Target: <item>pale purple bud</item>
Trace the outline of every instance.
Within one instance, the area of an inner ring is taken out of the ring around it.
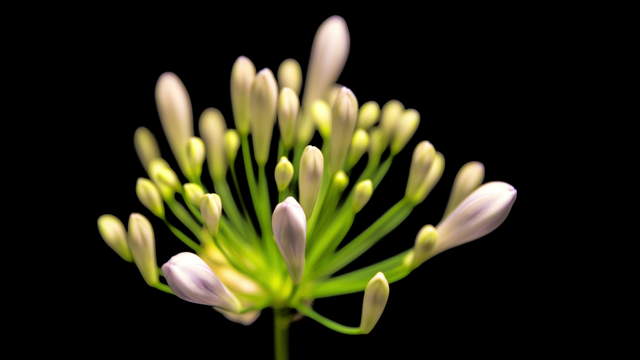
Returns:
[[[285,200],[277,205],[273,213],[272,220],[272,226],[275,239],[284,260],[287,265],[291,277],[295,283],[300,281],[304,268],[306,240],[306,217],[304,211],[298,202],[292,197],[287,197]]]

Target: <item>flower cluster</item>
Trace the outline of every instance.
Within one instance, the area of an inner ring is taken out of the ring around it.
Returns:
[[[185,86],[174,73],[161,74],[156,86],[156,100],[162,127],[182,175],[177,174],[161,155],[154,135],[146,127],[135,131],[135,149],[149,177],[137,180],[136,193],[143,206],[192,251],[178,254],[158,268],[153,227],[147,217],[137,213],[130,215],[127,228],[113,215],[102,215],[98,220],[99,231],[106,243],[125,260],[134,262],[148,285],[193,303],[209,305],[231,320],[250,325],[267,306],[276,310],[276,332],[285,331],[292,319],[299,314],[315,320],[333,330],[348,334],[367,334],[374,328],[387,303],[390,282],[397,282],[434,255],[486,235],[504,222],[516,198],[516,189],[504,182],[483,183],[484,166],[476,161],[463,166],[455,179],[444,217],[436,226],[423,225],[410,248],[385,260],[338,276],[334,275],[394,230],[433,189],[444,170],[444,158],[429,141],[421,141],[414,149],[404,197],[359,235],[345,242],[348,231],[389,170],[395,156],[402,151],[420,124],[420,113],[393,99],[381,107],[373,100],[360,105],[352,91],[336,83],[346,61],[350,42],[345,20],[334,15],[319,27],[313,45],[301,102],[302,70],[297,61],[288,58],[280,66],[275,77],[270,69],[257,70],[247,57],[238,58],[231,71],[231,96],[235,129],[230,129],[219,110],[211,108],[204,111],[199,118],[199,138],[194,135],[191,103]],[[314,299],[364,291],[360,326],[344,326],[316,312],[311,306]],[[276,337],[276,357],[285,358],[286,346]],[[278,204],[270,200],[270,182],[277,188]],[[271,147],[276,142],[278,156],[269,167]],[[321,148],[310,145],[317,129]],[[272,139],[277,122],[279,141]],[[352,170],[366,158],[360,172]],[[211,182],[203,171],[206,162]],[[239,186],[246,183],[248,194]],[[176,227],[175,218],[183,224]]]

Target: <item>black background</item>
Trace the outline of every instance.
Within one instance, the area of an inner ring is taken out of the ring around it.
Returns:
[[[549,280],[550,252],[542,250],[540,223],[547,220],[546,175],[542,148],[553,146],[553,129],[560,126],[551,104],[559,100],[557,86],[550,78],[561,69],[565,44],[555,27],[553,15],[531,9],[480,8],[440,9],[415,9],[328,10],[267,13],[172,11],[131,16],[123,10],[100,20],[90,17],[76,18],[50,39],[48,53],[61,64],[54,72],[68,102],[59,102],[57,110],[70,111],[65,121],[56,126],[57,147],[65,152],[65,161],[51,165],[53,171],[68,171],[60,187],[73,211],[62,220],[75,224],[65,242],[64,275],[55,276],[61,318],[66,322],[65,331],[45,336],[56,339],[54,347],[65,352],[163,354],[175,351],[201,353],[206,357],[268,358],[272,356],[271,312],[267,311],[249,328],[230,322],[209,308],[188,303],[145,286],[135,267],[122,261],[101,241],[94,223],[99,215],[109,212],[125,220],[131,212],[145,212],[133,192],[137,177],[146,176],[133,148],[133,131],[139,126],[147,126],[162,140],[161,129],[154,102],[154,84],[161,72],[174,71],[189,89],[195,120],[206,107],[219,107],[231,126],[231,109],[228,91],[231,66],[238,55],[248,56],[259,68],[268,67],[275,71],[282,60],[293,56],[306,69],[312,40],[319,23],[334,13],[345,17],[351,36],[350,56],[339,82],[353,90],[360,102],[397,99],[421,112],[422,124],[358,220],[356,230],[373,221],[403,195],[412,149],[419,140],[429,139],[446,158],[445,175],[427,200],[396,230],[348,269],[366,265],[410,246],[422,224],[436,224],[442,215],[456,171],[469,160],[483,161],[486,168],[486,181],[501,180],[515,185],[519,196],[507,221],[491,235],[435,257],[405,279],[392,285],[389,302],[380,323],[370,335],[354,337],[335,333],[306,318],[291,326],[291,359],[330,358],[384,358],[388,356],[426,358],[430,352],[518,355],[545,352],[561,340],[570,311],[558,295],[556,283]],[[342,324],[358,324],[362,293],[316,301],[317,310]],[[155,223],[159,264],[183,249],[159,223]],[[161,141],[162,152],[175,165],[166,143]]]

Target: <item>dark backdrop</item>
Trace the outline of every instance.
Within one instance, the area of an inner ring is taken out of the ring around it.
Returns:
[[[501,180],[515,185],[519,196],[507,221],[491,235],[435,257],[405,279],[392,285],[389,303],[378,325],[371,335],[354,337],[335,333],[307,318],[291,326],[291,358],[382,358],[385,353],[400,357],[427,358],[430,351],[520,355],[545,351],[559,339],[563,329],[562,316],[552,318],[549,312],[564,309],[555,301],[556,290],[547,280],[548,252],[540,250],[540,224],[545,218],[540,146],[549,142],[541,128],[553,127],[555,119],[549,112],[549,74],[557,55],[548,15],[523,9],[486,8],[416,9],[299,12],[274,14],[217,11],[131,15],[115,11],[101,21],[87,16],[59,26],[63,31],[51,39],[50,56],[62,62],[56,73],[70,103],[59,102],[60,109],[74,109],[58,129],[73,177],[64,177],[63,191],[74,196],[65,201],[73,205],[73,236],[66,238],[65,275],[56,277],[56,288],[63,289],[61,316],[68,324],[54,346],[63,351],[126,354],[150,351],[159,356],[171,351],[202,352],[206,357],[268,358],[272,356],[271,312],[267,311],[249,328],[230,322],[209,308],[188,303],[145,286],[135,267],[122,261],[100,239],[94,222],[102,213],[112,213],[125,220],[130,212],[145,212],[134,195],[135,180],[145,175],[133,148],[133,133],[137,126],[147,126],[161,139],[161,129],[154,102],[154,83],[163,71],[178,73],[189,91],[196,118],[205,107],[219,107],[231,125],[231,109],[228,91],[231,66],[238,55],[250,56],[257,68],[268,67],[275,71],[282,60],[292,56],[306,69],[313,36],[319,24],[334,12],[346,18],[351,35],[351,54],[339,82],[351,88],[362,103],[370,99],[382,103],[395,98],[422,114],[421,126],[369,203],[357,226],[369,223],[403,195],[412,149],[419,140],[428,139],[446,156],[446,168],[440,183],[404,224],[353,265],[365,265],[410,246],[421,225],[437,222],[444,210],[454,176],[461,165],[475,159],[486,165],[486,181]],[[358,324],[362,293],[316,301],[320,312],[345,324]],[[159,263],[184,249],[156,222]],[[165,142],[160,141],[164,155],[170,153]],[[77,344],[90,345],[81,351]]]

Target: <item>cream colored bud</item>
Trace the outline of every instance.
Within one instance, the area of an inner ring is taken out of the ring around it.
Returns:
[[[305,147],[300,161],[299,188],[300,203],[307,217],[311,216],[311,213],[315,204],[320,188],[323,174],[324,164],[324,159],[322,153],[317,147],[309,145]]]
[[[210,234],[214,236],[217,234],[219,226],[220,218],[222,214],[222,207],[221,198],[216,194],[206,194],[201,198],[200,205],[200,209],[202,216],[204,222]]]
[[[375,125],[379,118],[380,114],[380,108],[377,102],[373,101],[369,101],[364,104],[360,107],[357,126],[358,128],[368,130],[371,126]]]
[[[395,133],[391,141],[390,149],[392,154],[396,154],[402,150],[414,134],[419,126],[420,120],[420,116],[418,112],[413,109],[409,109],[402,114],[399,119],[396,129]]]
[[[427,260],[434,254],[434,250],[438,239],[438,233],[434,226],[430,225],[425,225],[420,230],[416,237],[414,246],[411,253],[412,254],[411,259],[410,267],[414,268],[425,262]]]
[[[206,145],[206,150],[209,172],[214,180],[224,179],[227,171],[227,159],[225,153],[225,142],[226,124],[223,116],[220,111],[214,108],[208,108],[201,115],[199,124],[201,136]]]
[[[263,166],[268,160],[270,146],[273,129],[276,118],[276,112],[278,93],[278,87],[272,72],[268,69],[262,69],[256,76],[251,90],[250,101],[250,122],[253,142],[254,156],[257,164]]]
[[[287,59],[282,62],[278,70],[277,76],[279,85],[284,88],[289,88],[297,95],[299,96],[302,82],[302,71],[299,63],[294,59]]]
[[[473,161],[466,164],[459,170],[455,178],[445,213],[445,217],[452,211],[473,191],[479,186],[481,185],[484,178],[485,169],[483,164],[477,161]]]
[[[289,185],[293,177],[294,172],[294,168],[291,162],[284,156],[282,156],[279,161],[275,168],[275,175],[274,175],[277,187],[280,192],[285,190]]]
[[[333,107],[338,96],[343,86],[338,84],[335,84],[335,85],[331,87],[324,98],[330,107],[331,108]]]
[[[152,286],[158,283],[159,279],[158,269],[156,260],[155,243],[155,239],[153,229],[147,218],[142,215],[134,212],[129,218],[127,243],[136,264],[145,281]]]
[[[400,101],[396,100],[391,100],[384,105],[381,111],[381,119],[380,126],[384,131],[388,139],[392,139],[394,137],[400,118],[404,112],[404,107]]]
[[[418,144],[414,150],[406,190],[405,196],[414,203],[418,203],[426,189],[426,185],[427,177],[435,156],[435,150],[431,143],[427,141],[423,141]]]
[[[387,280],[382,272],[379,272],[373,276],[366,286],[363,300],[361,320],[360,328],[362,332],[366,334],[371,332],[379,320],[385,308],[389,295],[389,285]]]
[[[372,196],[373,188],[373,184],[371,180],[367,179],[368,180],[361,181],[355,186],[354,191],[354,196],[352,204],[352,208],[354,213],[358,213],[368,202]]]
[[[371,130],[370,134],[369,157],[378,161],[381,157],[385,150],[388,145],[388,138],[386,135],[384,130],[380,127],[376,127]]]
[[[418,202],[422,202],[436,185],[440,179],[444,170],[445,162],[443,154],[439,152],[436,152],[435,157],[432,164],[426,179],[423,190],[422,195],[418,200]]]
[[[225,132],[224,143],[224,150],[228,164],[232,165],[235,161],[240,145],[240,138],[237,131],[233,129],[230,129]]]
[[[249,105],[250,93],[256,73],[255,67],[251,61],[246,57],[240,56],[235,62],[232,69],[231,78],[231,96],[235,125],[240,135],[247,135],[250,129],[249,110]]]
[[[123,224],[118,218],[109,214],[99,216],[97,223],[99,232],[105,243],[121,257],[125,260],[131,262],[132,260],[132,256],[127,243],[127,235]]]
[[[332,136],[330,137],[329,172],[332,174],[343,168],[349,149],[357,120],[358,106],[357,100],[351,91],[344,86],[338,95],[332,110]]]
[[[349,154],[347,160],[347,169],[351,169],[358,162],[369,147],[369,134],[365,130],[361,129],[357,129],[354,134],[352,138],[351,145],[349,150]]]
[[[163,197],[168,198],[172,196],[175,192],[180,190],[180,182],[176,174],[164,160],[159,158],[151,161],[149,165],[149,174],[154,183],[157,185]]]
[[[156,140],[154,136],[149,129],[143,127],[139,127],[134,134],[134,143],[137,154],[142,164],[147,171],[149,170],[149,165],[151,161],[157,158],[160,158],[160,153],[158,145]]]
[[[278,120],[281,138],[285,149],[288,150],[294,145],[296,138],[296,130],[299,107],[299,99],[295,92],[289,88],[285,87],[281,89],[278,104]]]
[[[183,186],[186,199],[187,202],[194,207],[199,208],[202,198],[205,193],[201,186],[193,183],[188,183]]]
[[[204,142],[200,138],[196,137],[189,138],[187,145],[187,160],[189,165],[191,176],[192,178],[196,179],[200,177],[202,173],[202,166],[204,162],[206,154],[206,150]]]
[[[314,123],[319,132],[324,139],[328,139],[331,133],[331,122],[332,120],[331,109],[328,103],[322,100],[316,100],[312,106],[310,112]]]
[[[178,77],[172,73],[164,73],[159,77],[156,87],[156,100],[158,112],[161,120],[163,129],[173,152],[183,173],[188,175],[189,171],[186,156],[186,146],[189,138],[193,136],[193,127],[192,108],[188,93],[184,85]]]
[[[340,193],[345,190],[345,189],[348,185],[349,181],[349,177],[347,175],[344,171],[340,170],[334,176],[332,185],[335,190],[339,193]]]
[[[136,193],[138,198],[143,205],[157,217],[164,218],[164,207],[162,198],[160,193],[157,187],[151,180],[143,178],[138,178],[136,186]]]

